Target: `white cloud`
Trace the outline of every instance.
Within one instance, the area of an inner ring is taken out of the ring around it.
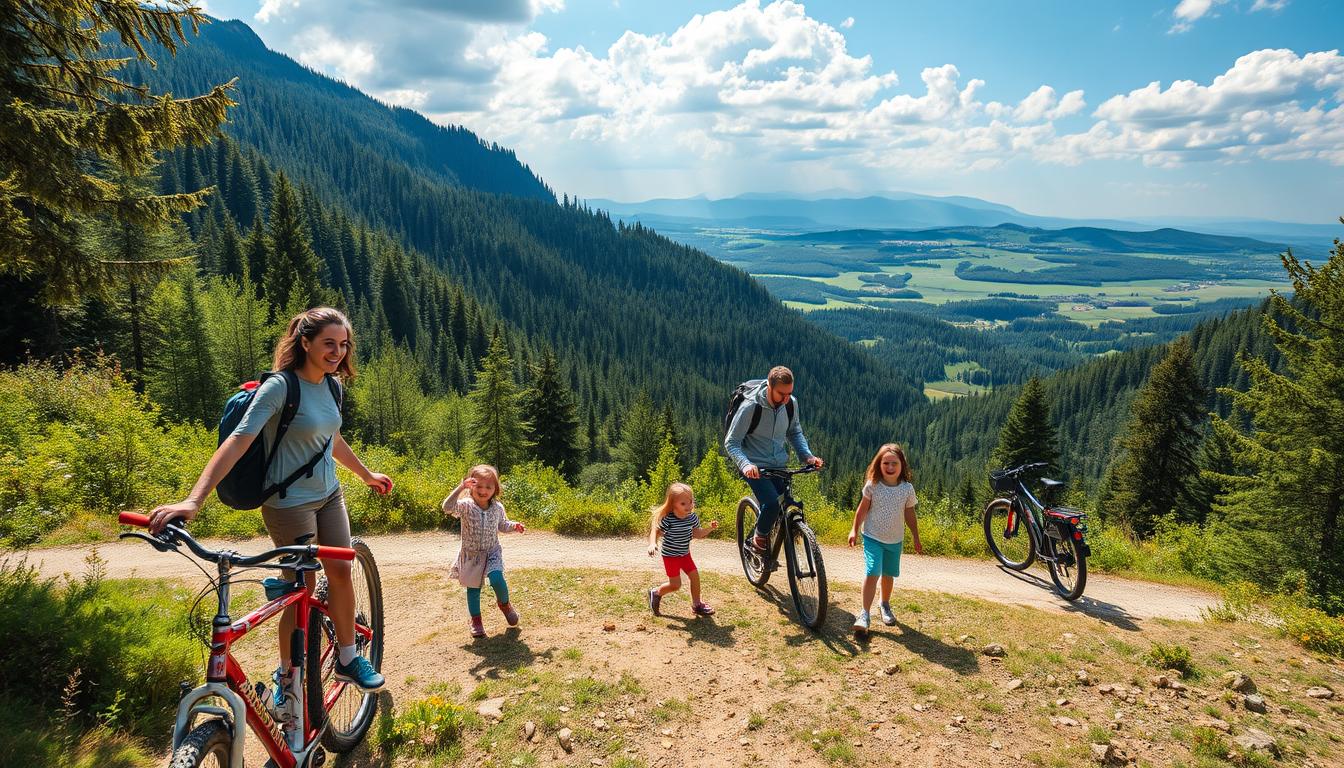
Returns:
[[[288,9],[297,9],[302,0],[263,0],[255,15],[255,19],[264,24],[269,22],[281,16]]]
[[[1249,12],[1255,12],[1267,10],[1276,12],[1280,11],[1288,5],[1289,0],[1255,0]]]
[[[1207,15],[1215,6],[1223,4],[1228,0],[1181,0],[1171,14],[1175,20],[1168,33],[1181,33],[1189,30],[1195,22]]]
[[[843,20],[839,25],[841,29],[849,29],[853,27],[855,22],[854,17],[850,16]]]
[[[374,52],[368,43],[338,39],[324,26],[315,26],[295,37],[293,42],[297,47],[297,59],[302,63],[317,70],[329,73],[344,81],[354,83],[373,70],[375,63]]]

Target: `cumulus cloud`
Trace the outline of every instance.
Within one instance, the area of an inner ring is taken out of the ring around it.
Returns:
[[[1168,33],[1181,33],[1189,30],[1194,23],[1211,12],[1215,6],[1224,4],[1228,0],[1181,0],[1172,13],[1174,21]]]
[[[1289,0],[1255,0],[1249,11],[1254,12],[1263,11],[1267,10],[1276,12],[1280,11],[1288,5]]]

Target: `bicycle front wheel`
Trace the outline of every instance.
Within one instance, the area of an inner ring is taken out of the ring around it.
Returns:
[[[788,551],[790,588],[800,623],[810,629],[815,630],[824,625],[828,601],[828,591],[822,555],[815,534],[805,522],[800,519],[789,524]]]
[[[170,768],[230,768],[231,751],[233,746],[232,738],[224,722],[218,718],[207,721],[192,729],[171,757]]]
[[[1066,600],[1073,601],[1082,595],[1085,586],[1087,573],[1086,559],[1076,541],[1071,536],[1065,536],[1054,542],[1054,557],[1048,564],[1051,577],[1058,593]]]
[[[750,546],[749,541],[755,530],[759,516],[759,509],[755,500],[750,497],[744,497],[739,504],[737,512],[737,542],[744,572],[749,583],[758,588],[764,587],[769,578],[770,572],[764,565],[765,558]]]
[[[331,752],[347,753],[357,746],[373,722],[377,706],[377,695],[336,680],[335,665],[338,658],[338,644],[334,625],[326,614],[314,609],[310,617],[306,668],[308,709],[315,726],[320,727],[324,719],[330,723],[322,738],[322,745]],[[357,537],[351,545],[357,554],[350,567],[354,590],[357,652],[371,663],[375,670],[380,670],[383,651],[383,604],[379,575],[370,547]],[[319,582],[316,595],[319,600],[326,601],[328,585],[324,576]]]
[[[1022,571],[1029,567],[1035,559],[1037,554],[1035,542],[1030,531],[1030,521],[1017,518],[1018,512],[1008,499],[994,499],[986,507],[983,514],[983,528],[986,541],[994,557],[1004,566],[1013,570]]]

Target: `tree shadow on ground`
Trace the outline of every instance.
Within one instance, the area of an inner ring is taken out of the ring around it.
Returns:
[[[384,750],[374,750],[371,746],[369,736],[375,733],[390,733],[395,716],[394,707],[394,699],[389,691],[384,690],[377,695],[377,711],[375,720],[365,737],[354,749],[347,753],[338,755],[328,754],[332,759],[329,764],[336,768],[391,768],[393,763],[391,754]]]
[[[662,615],[671,622],[668,627],[686,632],[688,636],[688,643],[693,644],[699,642],[723,648],[729,648],[736,645],[736,641],[733,635],[735,628],[732,624],[719,622],[716,615],[707,616],[697,616],[691,617]]]
[[[1084,595],[1071,603],[1060,598],[1061,608],[1068,613],[1080,613],[1100,620],[1121,629],[1129,631],[1139,631],[1140,627],[1132,616],[1123,607]],[[1055,587],[1051,580],[1033,572],[1020,572],[998,565],[999,570],[1019,580],[1048,592],[1055,593]]]
[[[780,614],[789,620],[792,631],[784,632],[783,639],[788,646],[795,647],[821,642],[834,653],[852,657],[857,655],[861,649],[854,642],[848,630],[854,616],[839,609],[834,604],[828,606],[826,621],[818,630],[810,630],[799,623],[791,593],[781,591],[768,583],[765,587],[757,588],[757,592],[768,599]]]
[[[461,648],[469,653],[479,657],[479,661],[468,671],[478,679],[484,678],[499,679],[502,671],[513,670],[534,665],[538,660],[551,661],[555,649],[548,649],[540,653],[534,652],[531,648],[521,637],[521,629],[517,627],[510,627],[502,633],[473,640],[463,644]]]

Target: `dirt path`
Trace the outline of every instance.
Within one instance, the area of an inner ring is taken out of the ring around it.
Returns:
[[[1214,605],[1217,597],[1198,590],[1090,574],[1084,597],[1072,605],[1056,597],[1045,571],[1036,566],[1024,575],[1001,569],[994,562],[917,556],[906,553],[897,587],[942,592],[1061,612],[1083,612],[1123,628],[1137,629],[1137,622],[1156,618],[1198,620],[1201,609]],[[662,576],[659,564],[645,554],[645,540],[633,538],[574,539],[542,531],[504,538],[507,568],[568,567],[647,571],[651,583]],[[446,572],[458,547],[458,536],[445,532],[367,536],[385,580],[422,572]],[[110,577],[182,577],[200,573],[183,558],[159,554],[140,541],[124,541],[97,546]],[[742,575],[735,547],[730,541],[706,540],[695,543],[693,554],[700,569],[727,575]],[[81,572],[88,546],[31,551],[28,558],[46,576]],[[863,571],[862,550],[825,545],[824,557],[829,580],[857,584]],[[255,552],[270,545],[265,539],[229,543],[240,552]],[[779,574],[777,587],[787,590],[785,579]]]

